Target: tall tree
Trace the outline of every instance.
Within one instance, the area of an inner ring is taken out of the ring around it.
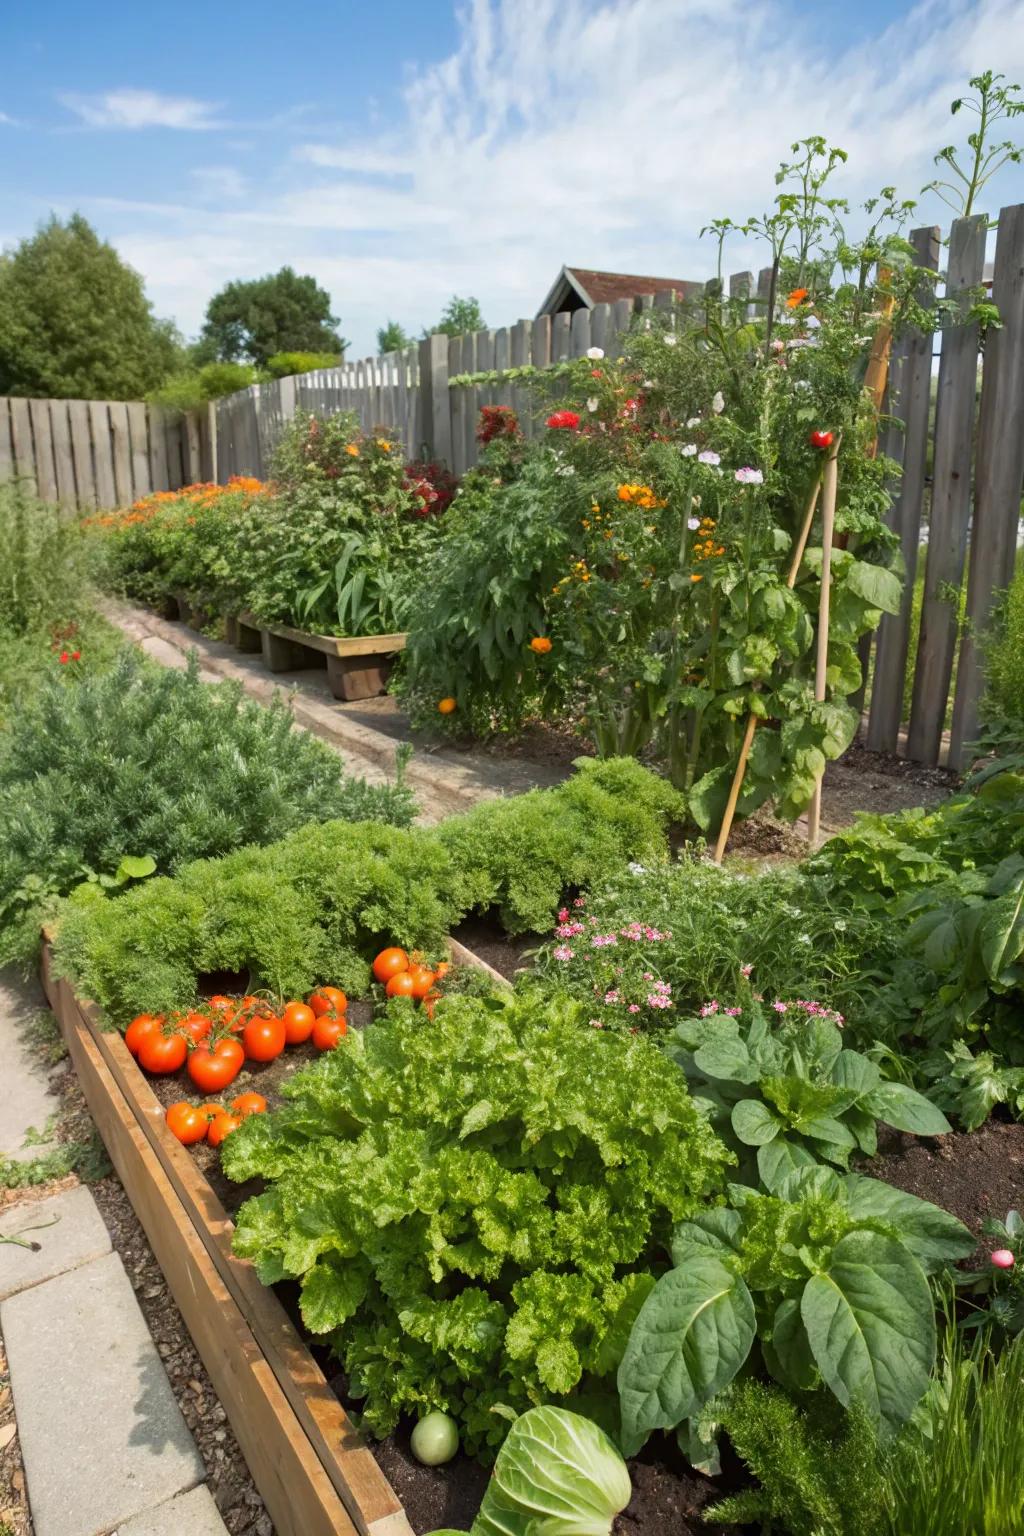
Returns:
[[[9,253],[0,256],[0,395],[60,398],[140,399],[163,381],[181,359],[181,343],[172,323],[155,319],[141,279],[78,213],[63,223],[54,215]]]
[[[411,339],[400,323],[389,319],[386,325],[378,329],[377,333],[378,355],[383,356],[391,352],[403,350],[410,345]]]
[[[432,329],[434,333],[443,333],[453,337],[485,329],[485,324],[478,300],[472,297],[462,298],[453,295],[443,312],[440,320]]]
[[[343,353],[345,343],[336,332],[338,321],[330,312],[331,299],[311,275],[300,276],[288,265],[278,272],[255,280],[230,282],[209,301],[200,344],[213,349],[217,358],[226,361],[244,360],[264,368],[272,355],[285,352]]]

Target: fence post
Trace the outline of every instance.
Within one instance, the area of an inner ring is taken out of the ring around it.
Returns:
[[[883,615],[877,634],[867,744],[870,750],[891,752],[896,750],[902,713],[926,469],[931,392],[932,334],[915,331],[900,340],[891,366],[889,384],[889,412],[903,424],[890,426],[882,451],[901,462],[903,471],[891,515],[891,527],[899,534],[906,577],[899,615]],[[915,264],[934,272],[940,257],[940,230],[935,226],[911,232]],[[933,293],[934,281],[922,278],[917,295],[920,302],[927,306]]]
[[[964,745],[976,736],[983,679],[978,640],[990,621],[996,594],[1010,583],[1014,573],[1024,465],[1024,203],[1001,209],[996,246],[992,296],[999,310],[1001,326],[987,338],[984,361],[976,466],[975,503],[966,607],[967,624],[961,646],[951,735],[950,766],[960,767]]]
[[[423,424],[425,434],[430,433],[429,457],[451,464],[452,454],[451,419],[448,382],[448,335],[436,332],[420,343],[420,384],[424,401]]]
[[[919,642],[906,754],[913,760],[931,764],[938,762],[956,643],[958,596],[963,580],[971,502],[971,467],[977,381],[978,328],[961,323],[943,330],[937,395],[932,502]],[[982,281],[988,218],[980,215],[954,221],[951,227],[946,297],[957,300],[962,318],[971,304],[970,291]]]

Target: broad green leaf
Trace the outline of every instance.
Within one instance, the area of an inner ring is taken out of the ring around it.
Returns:
[[[623,1277],[623,1285],[628,1286],[627,1293],[603,1336],[594,1361],[594,1374],[600,1376],[607,1375],[616,1370],[625,1351],[633,1325],[640,1310],[656,1283],[654,1276],[644,1271]]]
[[[887,1124],[899,1130],[923,1136],[943,1135],[951,1132],[952,1128],[945,1115],[923,1095],[906,1085],[895,1082],[882,1082],[863,1099],[863,1107]]]
[[[842,1154],[844,1158],[856,1145],[855,1139],[851,1131],[839,1120],[834,1117],[822,1115],[800,1124],[800,1131],[812,1140],[822,1143],[829,1154]]]
[[[872,607],[894,615],[900,613],[902,590],[902,585],[898,577],[884,568],[854,559],[844,573],[847,587]]]
[[[891,1227],[928,1272],[963,1258],[973,1251],[975,1240],[965,1226],[951,1214],[935,1205],[880,1181],[860,1174],[850,1174],[843,1180],[849,1212],[856,1220],[881,1222]]]
[[[754,1305],[744,1280],[714,1255],[695,1248],[682,1265],[661,1277],[639,1314],[618,1374],[625,1453],[636,1454],[652,1430],[672,1427],[694,1414],[734,1377],[748,1356],[756,1331]]]
[[[694,1054],[694,1064],[702,1074],[710,1078],[749,1084],[755,1082],[759,1075],[757,1067],[752,1061],[746,1045],[738,1036],[733,1039],[719,1038],[699,1047]]]
[[[742,1099],[733,1108],[731,1118],[732,1128],[738,1139],[746,1145],[760,1147],[773,1140],[783,1129],[783,1123],[773,1112],[769,1106],[757,1099]]]
[[[839,1054],[832,1069],[832,1079],[836,1084],[852,1090],[858,1097],[871,1091],[881,1080],[881,1075],[877,1066],[861,1053],[848,1049],[842,1049]]]
[[[762,1352],[771,1374],[790,1390],[809,1390],[816,1384],[818,1374],[800,1312],[799,1299],[789,1298],[779,1303],[772,1325],[772,1338],[762,1339]]]
[[[723,1206],[703,1210],[690,1220],[679,1224],[674,1230],[671,1247],[673,1262],[677,1267],[682,1264],[691,1251],[693,1244],[721,1253],[739,1252],[739,1240],[743,1224],[740,1212]]]
[[[340,1269],[328,1262],[319,1261],[306,1274],[303,1280],[300,1297],[300,1308],[304,1324],[312,1333],[326,1333],[338,1327],[356,1312],[366,1296],[368,1281],[367,1271],[352,1265]]]
[[[1024,955],[1024,885],[1020,890],[997,899],[991,903],[981,919],[978,930],[978,948],[987,975],[992,981],[1001,982],[1004,972]]]
[[[762,1184],[770,1193],[777,1194],[782,1181],[798,1169],[816,1166],[816,1160],[811,1151],[800,1144],[791,1142],[782,1134],[771,1142],[760,1147],[757,1154],[758,1171]]]
[[[853,1133],[860,1151],[870,1157],[877,1153],[877,1133],[874,1115],[857,1107],[853,1107],[846,1114],[846,1122]]]
[[[143,879],[153,874],[157,867],[156,861],[149,855],[141,856],[124,855],[121,859],[116,873],[119,879]]]
[[[813,1357],[825,1381],[845,1407],[856,1401],[891,1428],[906,1421],[927,1389],[935,1355],[934,1305],[925,1273],[906,1247],[893,1239],[871,1231],[853,1231],[841,1239],[833,1249],[827,1269],[812,1276],[801,1295],[800,1312]]]

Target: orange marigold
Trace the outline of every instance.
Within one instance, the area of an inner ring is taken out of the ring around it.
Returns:
[[[790,309],[794,309],[803,303],[808,297],[809,291],[806,287],[793,289],[787,296],[786,301],[786,307]]]
[[[549,637],[543,636],[536,636],[529,643],[530,648],[536,655],[543,655],[549,653],[552,648],[552,643]]]
[[[454,698],[449,696],[441,699],[438,703],[438,711],[443,715],[449,715],[455,711],[457,707],[457,702]]]

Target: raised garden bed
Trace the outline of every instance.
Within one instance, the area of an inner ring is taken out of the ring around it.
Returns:
[[[234,642],[241,651],[251,653],[261,650],[266,665],[271,672],[278,673],[326,665],[328,682],[334,697],[349,702],[385,693],[394,655],[404,649],[408,637],[403,633],[348,638],[308,633],[283,625],[266,625],[250,614],[242,613],[234,619]]]

